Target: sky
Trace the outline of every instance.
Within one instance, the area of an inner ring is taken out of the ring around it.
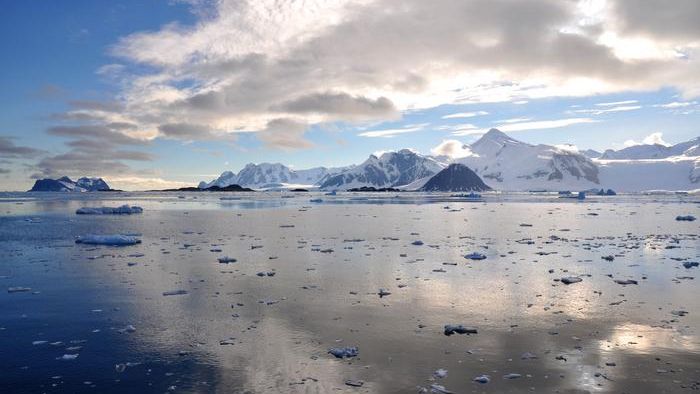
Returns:
[[[372,153],[410,148],[422,153],[459,156],[462,145],[472,143],[493,126],[520,140],[535,144],[572,145],[574,149],[617,149],[640,143],[674,144],[700,136],[700,1],[692,0],[370,0],[219,0],[86,1],[54,2],[29,0],[2,3],[0,28],[0,191],[28,190],[37,178],[101,176],[113,187],[136,190],[194,185],[228,170],[239,171],[246,163],[279,162],[294,168],[359,164]]]

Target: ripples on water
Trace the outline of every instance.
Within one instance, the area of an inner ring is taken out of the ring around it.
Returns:
[[[684,269],[682,262],[700,261],[700,222],[676,222],[676,215],[700,215],[697,197],[676,195],[593,197],[581,202],[559,200],[555,195],[503,194],[486,196],[486,202],[464,202],[445,195],[396,194],[327,196],[301,193],[282,199],[279,193],[235,194],[241,200],[219,200],[232,194],[153,193],[93,194],[0,194],[0,284],[6,288],[23,287],[32,290],[0,294],[0,392],[336,392],[415,392],[434,383],[454,392],[687,392],[700,381],[700,312],[698,268]],[[143,243],[124,247],[75,245],[76,237],[89,234],[138,233]],[[73,213],[82,206],[115,206],[127,203],[144,207],[144,214],[128,216],[78,216]],[[330,347],[358,346],[359,356],[341,361],[326,353]],[[443,335],[444,324],[462,324],[479,329],[477,335]],[[555,279],[577,275],[583,281],[566,286]],[[475,262],[462,257],[474,251],[488,256]],[[635,279],[639,285],[618,285],[613,279]],[[238,261],[221,265],[216,259],[227,254]],[[491,377],[486,385],[471,381],[482,374]],[[345,385],[346,380],[365,382],[361,389]],[[447,369],[447,377],[432,377],[437,369]],[[173,290],[185,290],[187,294],[162,296]],[[517,379],[503,379],[510,372],[522,375]],[[392,293],[379,298],[379,287]]]

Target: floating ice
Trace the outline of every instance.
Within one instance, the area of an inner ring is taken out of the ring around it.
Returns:
[[[438,384],[431,384],[430,388],[432,393],[445,394],[454,394],[452,393],[454,392],[450,391],[443,386]]]
[[[436,370],[433,374],[434,377],[440,378],[444,378],[448,375],[448,371],[444,369],[441,368],[441,369]]]
[[[693,267],[698,267],[700,264],[700,263],[696,262],[684,262],[683,265],[686,269],[689,269]]]
[[[134,236],[118,234],[114,234],[112,235],[89,235],[83,236],[78,238],[75,242],[79,244],[100,245],[121,246],[138,244],[142,241]]]
[[[694,216],[690,215],[686,215],[684,216],[680,215],[676,217],[676,221],[695,221],[696,219]]]
[[[382,297],[386,296],[391,295],[391,291],[390,293],[387,289],[381,288],[380,288],[378,292],[378,294],[381,298]]]
[[[490,379],[488,375],[482,375],[474,378],[473,381],[481,384],[485,384],[490,382]]]
[[[364,385],[364,381],[360,380],[357,380],[349,379],[345,381],[345,384],[352,387],[361,387]]]
[[[463,256],[467,259],[476,260],[481,260],[486,259],[486,256],[483,254],[475,252]]]
[[[516,379],[521,378],[522,375],[517,373],[510,373],[503,376],[504,379]]]
[[[359,351],[358,347],[354,346],[355,347],[346,347],[332,348],[328,350],[328,353],[331,354],[337,358],[348,358],[357,356]]]
[[[74,360],[78,358],[79,354],[65,354],[62,356],[57,358],[57,360],[70,361]]]
[[[108,214],[125,215],[138,214],[143,212],[143,208],[136,206],[123,205],[119,207],[98,207],[94,208],[90,207],[85,207],[79,208],[76,212],[76,214],[89,215],[110,215]]]
[[[179,289],[180,290],[176,290],[166,291],[161,294],[164,296],[185,295],[189,293],[185,290]]]
[[[450,336],[456,333],[459,334],[477,334],[477,329],[473,327],[466,327],[461,324],[456,325],[454,324],[448,324],[444,326],[444,333],[446,336]]]
[[[226,256],[224,256],[218,258],[218,262],[222,264],[226,264],[233,263],[237,262],[237,259]]]
[[[638,283],[638,281],[630,279],[623,279],[625,280],[620,279],[616,279],[615,282],[616,283],[622,285],[637,285]]]
[[[560,279],[561,282],[567,285],[575,283],[582,282],[582,279],[579,277],[564,277]]]
[[[11,287],[6,291],[9,293],[28,292],[32,290],[31,288],[27,287]]]

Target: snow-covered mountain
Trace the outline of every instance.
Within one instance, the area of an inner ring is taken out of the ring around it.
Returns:
[[[420,179],[426,179],[434,175],[443,169],[446,165],[430,157],[421,155],[409,149],[403,149],[397,152],[387,152],[378,157],[371,154],[368,159],[360,165],[337,174],[328,177],[319,185],[323,189],[348,189],[366,186],[381,187],[398,187],[410,184]]]
[[[360,165],[340,168],[319,167],[302,170],[295,170],[278,163],[248,164],[237,174],[228,170],[212,182],[201,182],[199,188],[214,186],[223,187],[234,184],[257,189],[277,189],[299,187],[343,190],[362,187],[392,187],[408,190],[419,190],[436,174],[452,163],[464,164],[473,171],[492,189],[508,191],[547,190],[582,190],[608,188],[623,192],[634,192],[657,189],[672,190],[700,189],[700,138],[670,146],[658,145],[638,145],[616,151],[608,150],[603,153],[591,150],[579,151],[542,144],[530,144],[515,139],[493,128],[474,143],[462,147],[464,157],[455,160],[445,156],[425,156],[408,149],[385,153],[379,156],[372,155]]]
[[[44,179],[36,180],[35,183],[30,191],[72,192],[103,191],[110,190],[109,185],[101,178],[94,178],[82,177],[75,181],[66,176],[56,179]]]
[[[600,158],[602,160],[629,160],[652,159],[662,159],[681,155],[691,157],[700,156],[700,137],[692,140],[669,146],[658,144],[643,144],[630,146],[617,151],[610,149],[605,151]]]
[[[691,190],[700,188],[700,137],[671,146],[656,144],[631,146],[617,151],[608,150],[598,159],[594,160],[600,169],[602,183],[613,186],[619,191],[670,190]]]
[[[323,180],[329,176],[341,172],[348,167],[336,168],[317,167],[303,170],[294,170],[280,163],[263,163],[257,164],[249,163],[237,174],[231,171],[225,171],[217,178],[209,182],[200,181],[199,188],[205,188],[213,186],[225,187],[233,184],[237,184],[241,186],[259,189],[299,187],[311,187],[319,185]]]
[[[496,129],[492,129],[470,146],[472,155],[456,160],[456,162],[466,165],[480,176],[492,189],[518,191],[540,189],[551,190],[574,189],[579,190],[600,187],[598,169],[591,159],[580,153],[562,149],[545,144],[533,145],[517,140]]]

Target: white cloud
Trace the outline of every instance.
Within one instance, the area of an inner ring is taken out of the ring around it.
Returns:
[[[636,105],[629,105],[625,106],[618,106],[610,108],[602,109],[590,109],[574,110],[573,113],[583,113],[595,115],[605,114],[606,113],[623,112],[637,110],[642,108],[642,106]]]
[[[475,155],[467,146],[458,140],[450,139],[448,140],[443,140],[440,144],[430,150],[431,154],[438,156],[446,156],[454,159],[466,157]]]
[[[698,104],[698,102],[696,101],[691,101],[689,102],[670,102],[670,103],[655,105],[658,107],[670,109],[683,108],[691,106]]]
[[[488,115],[488,112],[484,111],[478,111],[474,112],[464,112],[451,114],[443,116],[442,115],[442,119],[466,118]]]
[[[628,147],[640,145],[652,145],[656,144],[666,146],[670,146],[670,144],[664,141],[662,137],[663,133],[659,132],[655,132],[645,137],[642,142],[638,142],[634,140],[627,140],[623,143],[624,147]]]
[[[512,132],[532,130],[538,130],[560,128],[578,124],[593,123],[598,121],[590,118],[567,118],[565,119],[550,120],[503,124],[496,127],[496,128],[504,132]],[[471,130],[454,132],[452,134],[457,136],[462,135],[467,135],[482,134],[489,130],[483,129],[478,130]]]
[[[393,137],[401,134],[410,133],[422,130],[424,126],[420,125],[416,127],[399,128],[393,129],[388,129],[368,131],[363,132],[358,134],[358,136],[374,138],[378,137],[385,138],[393,138]]]
[[[172,22],[154,31],[135,32],[119,39],[109,50],[117,58],[96,71],[116,84],[118,108],[84,108],[69,110],[64,119],[94,124],[127,123],[135,127],[118,133],[145,140],[161,137],[191,140],[221,138],[227,133],[253,132],[267,147],[285,149],[314,147],[304,134],[310,126],[345,121],[359,126],[396,119],[403,113],[448,104],[496,102],[526,103],[533,98],[594,95],[674,87],[686,101],[700,95],[700,59],[691,55],[700,42],[700,8],[697,0],[676,0],[671,8],[662,0],[618,0],[614,2],[539,0],[403,0],[221,0],[192,2],[197,21],[187,26]],[[504,131],[557,128],[593,120],[582,119],[505,123]],[[629,101],[599,104],[605,108],[591,114],[632,110],[636,103]],[[365,137],[390,137],[415,131],[408,128],[362,132]],[[447,115],[446,120],[485,115],[485,110]],[[459,135],[474,134],[478,129],[469,128],[454,131]]]
[[[597,106],[618,106],[638,103],[638,101],[636,100],[624,100],[626,101],[607,102],[594,104]]]

